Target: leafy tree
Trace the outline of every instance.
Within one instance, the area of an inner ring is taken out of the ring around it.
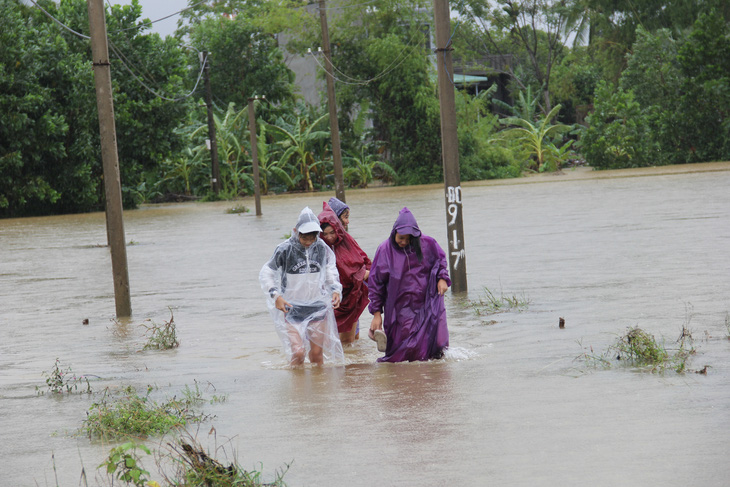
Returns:
[[[189,1],[191,8],[182,13],[177,33],[178,37],[188,36],[190,45],[199,51],[209,51],[211,89],[217,99],[225,105],[232,102],[241,107],[245,106],[249,97],[265,95],[269,102],[275,104],[294,101],[293,86],[294,74],[286,65],[283,53],[278,46],[278,35],[287,29],[297,25],[299,20],[306,16],[306,9],[302,9],[303,2],[293,1],[271,2],[259,0],[228,0],[221,2],[208,3]]]
[[[43,214],[97,210],[103,208],[102,173],[96,104],[89,42],[62,28],[38,9],[27,7],[18,2],[2,0],[3,51],[0,55],[2,92],[0,98],[8,123],[0,122],[0,157],[3,167],[0,185],[7,186],[1,206],[3,215]],[[119,158],[125,206],[134,205],[146,171],[154,170],[163,158],[180,148],[180,140],[173,130],[186,110],[185,103],[164,101],[141,86],[141,82],[162,93],[180,95],[187,64],[173,39],[163,41],[155,34],[145,36],[136,22],[142,11],[135,0],[129,7],[113,7],[107,14]],[[88,33],[88,8],[83,0],[64,0],[59,3],[43,2],[44,8],[70,28],[79,33]]]
[[[459,144],[460,176],[463,181],[511,177],[520,176],[521,168],[514,158],[511,151],[497,143],[498,116],[490,112],[490,97],[496,88],[494,84],[490,89],[482,92],[477,96],[472,96],[463,91],[459,92],[455,98],[456,104],[458,138]]]
[[[95,108],[93,95],[93,80],[87,58],[71,49],[56,25],[46,21],[40,12],[12,0],[0,0],[0,43],[3,47],[0,51],[0,110],[4,115],[0,119],[0,215],[9,216],[75,211],[94,207],[97,197],[92,159],[96,152],[88,132],[89,126],[97,122],[89,115]]]
[[[542,102],[538,105],[543,114],[547,114],[552,110],[551,91],[552,70],[560,62],[569,36],[578,28],[571,21],[571,11],[564,1],[546,0],[466,0],[459,5],[459,11],[472,26],[471,33],[476,36],[476,47],[482,54],[491,53],[503,56],[512,55],[521,57],[523,64],[531,68],[527,76],[519,71],[517,66],[511,63],[505,64],[504,70],[522,91],[533,83],[542,94]]]
[[[588,163],[596,169],[630,168],[661,164],[662,160],[657,157],[658,151],[652,139],[647,118],[644,114],[632,91],[626,91],[620,88],[616,89],[602,81],[596,90],[595,111],[588,117],[589,125],[580,140],[581,151]]]

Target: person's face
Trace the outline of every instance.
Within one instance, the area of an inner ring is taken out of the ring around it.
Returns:
[[[349,222],[350,211],[349,209],[345,209],[339,218],[342,223],[345,230],[348,230]]]
[[[333,227],[329,225],[323,229],[322,236],[323,239],[327,244],[332,245],[334,244],[336,239],[336,235]]]
[[[299,233],[299,241],[302,246],[306,248],[307,248],[314,243],[317,237],[318,232],[312,232],[304,234]]]
[[[397,245],[401,248],[405,248],[406,247],[410,244],[411,237],[412,236],[408,234],[402,235],[396,232],[395,237],[395,241]]]

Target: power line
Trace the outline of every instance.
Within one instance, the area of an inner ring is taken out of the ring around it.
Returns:
[[[90,37],[82,34],[72,29],[57,19],[42,7],[33,0],[29,0],[33,5],[39,9],[54,21],[67,30],[81,38],[86,39],[90,39]]]
[[[121,32],[129,30],[137,29],[144,26],[149,26],[155,23],[162,21],[179,14],[183,12],[194,8],[202,4],[208,3],[208,0],[204,0],[185,8],[161,18],[151,21],[144,22],[135,26],[116,30],[109,33],[114,33]]]
[[[201,70],[196,81],[194,88],[187,94],[177,98],[169,98],[161,95],[156,92],[141,80],[124,61],[123,57],[111,41],[108,41],[110,47],[122,64],[133,77],[148,91],[159,98],[169,101],[180,101],[193,95],[196,91],[204,70],[205,63],[207,62],[207,57],[203,59]]]
[[[409,43],[382,72],[367,80],[358,79],[350,76],[340,70],[331,62],[332,68],[343,76],[351,81],[344,80],[337,77],[332,72],[333,79],[343,84],[356,85],[366,85],[373,81],[379,79],[392,71],[402,64],[409,57],[406,56],[396,64],[395,64],[406,51],[410,48],[409,55],[415,50],[416,45],[413,41],[418,39],[418,36],[414,36]],[[315,54],[315,53],[310,50],[309,52],[320,67],[327,72],[327,69],[320,63]]]
[[[203,69],[205,62],[202,63],[201,70],[196,81],[194,88],[187,94],[177,98],[168,98],[157,93],[140,79],[125,62],[125,57],[107,37],[107,41],[110,47],[122,64],[137,81],[147,90],[154,95],[162,99],[169,101],[180,101],[193,95],[196,91],[203,73]],[[33,0],[28,0],[41,11],[60,26],[81,38],[86,39],[90,39],[90,37],[82,34],[72,29],[56,18]]]

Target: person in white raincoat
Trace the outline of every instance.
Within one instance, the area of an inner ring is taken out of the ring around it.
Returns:
[[[325,362],[344,363],[344,355],[333,310],[339,306],[342,291],[333,251],[318,237],[321,230],[318,219],[308,207],[304,207],[290,238],[277,246],[272,257],[262,268],[259,275],[260,284],[267,297],[267,305],[284,348],[293,366],[303,365],[308,350],[310,363],[321,365]]]

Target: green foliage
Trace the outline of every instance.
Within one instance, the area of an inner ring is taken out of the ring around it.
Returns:
[[[467,303],[474,311],[477,316],[481,316],[510,311],[524,311],[528,306],[531,300],[523,294],[520,297],[515,294],[507,297],[502,291],[499,296],[495,296],[493,292],[484,286],[483,293],[478,300],[471,300]]]
[[[83,376],[77,376],[70,367],[63,369],[58,358],[56,358],[53,368],[50,372],[43,371],[41,376],[45,377],[48,392],[55,394],[71,394],[77,391],[79,384],[86,384],[86,389],[79,392],[91,394],[92,390],[88,378]],[[36,388],[37,395],[42,395],[46,392],[37,387]]]
[[[513,177],[518,177],[522,169],[513,156],[510,150],[495,143],[498,120],[497,116],[491,113],[489,109],[490,96],[497,86],[493,85],[492,89],[481,92],[478,96],[472,96],[464,92],[457,93],[456,99],[457,125],[459,149],[460,176],[463,181]]]
[[[245,107],[249,97],[265,95],[267,99],[273,103],[293,101],[293,89],[294,73],[287,67],[275,36],[265,31],[257,23],[256,15],[263,13],[260,8],[243,8],[245,4],[235,10],[235,19],[219,15],[197,18],[197,22],[189,28],[190,44],[198,50],[209,52],[210,80],[212,92],[226,104],[233,103],[239,107]],[[191,54],[191,62],[195,61],[196,54]]]
[[[542,172],[548,167],[544,164],[550,157],[558,165],[555,169],[559,169],[562,157],[567,157],[568,152],[556,149],[555,143],[558,135],[572,129],[566,124],[550,124],[561,108],[561,105],[557,105],[543,118],[534,123],[529,120],[518,117],[510,117],[500,120],[502,124],[516,127],[505,130],[499,134],[503,137],[511,138],[517,141],[526,149],[527,153],[535,158],[537,171]]]
[[[226,211],[226,213],[231,214],[241,214],[250,212],[250,209],[245,206],[241,204],[234,207],[230,208]]]
[[[110,476],[115,476],[119,480],[140,487],[144,487],[149,480],[148,476],[150,473],[142,468],[139,456],[137,454],[138,449],[150,456],[152,451],[144,445],[131,441],[114,448],[110,451],[109,455],[105,461],[97,467],[99,469],[104,468],[106,473]]]
[[[140,396],[132,386],[128,386],[121,397],[107,397],[106,392],[102,399],[91,406],[84,421],[83,431],[91,438],[113,439],[133,436],[142,437],[165,434],[171,430],[185,425],[190,421],[200,421],[205,417],[193,410],[198,400],[185,399],[181,400],[174,398],[159,404],[148,397],[154,388],[148,387],[145,396]]]
[[[171,316],[170,320],[161,325],[152,322],[149,326],[143,324],[139,325],[145,328],[145,334],[148,338],[147,343],[144,345],[143,350],[155,349],[158,350],[167,350],[179,347],[179,341],[177,337],[173,313],[171,308],[170,310]]]
[[[687,369],[688,360],[695,353],[692,336],[687,326],[683,326],[681,335],[677,341],[678,347],[674,350],[667,349],[664,344],[658,343],[653,335],[638,327],[629,328],[625,334],[619,336],[613,344],[601,355],[596,355],[591,346],[590,353],[586,352],[577,357],[589,365],[610,368],[615,360],[626,366],[642,368],[654,372],[663,372],[668,369],[674,370],[678,373],[684,373]]]
[[[102,170],[94,85],[89,41],[80,39],[37,10],[14,0],[0,0],[0,42],[3,47],[0,53],[0,111],[6,115],[0,122],[0,217],[99,210],[103,208]],[[182,93],[185,65],[179,47],[172,41],[163,41],[155,34],[146,35],[135,25],[141,11],[138,2],[126,7],[115,6],[107,13],[119,159],[124,203],[128,207],[136,203],[145,171],[180,147],[174,129],[185,110],[185,103],[171,103],[151,95],[129,72],[125,64],[154,89],[169,95]],[[64,0],[57,4],[50,2],[44,7],[63,23],[80,32],[88,32],[88,8],[83,0]]]
[[[635,99],[632,91],[625,91],[620,88],[614,89],[601,81],[596,91],[595,110],[588,118],[589,126],[585,131],[579,143],[582,154],[590,165],[597,169],[609,169],[650,166],[663,163],[656,156],[647,119]]]
[[[699,17],[688,36],[676,37],[668,30],[659,30],[654,33],[640,31],[626,70],[621,77],[619,88],[615,92],[602,84],[597,91],[594,114],[589,117],[591,125],[581,143],[587,161],[596,168],[616,168],[726,160],[730,157],[730,77],[727,73],[730,68],[730,26],[716,15],[707,14]]]
[[[378,155],[374,154],[368,154],[366,146],[363,145],[360,149],[360,153],[356,156],[348,157],[343,157],[343,162],[348,165],[344,169],[344,177],[350,186],[356,187],[367,188],[368,184],[373,181],[376,176],[380,179],[386,181],[396,178],[396,173],[389,164],[379,159]]]
[[[275,138],[276,143],[283,152],[276,166],[283,169],[287,167],[294,169],[299,172],[291,180],[294,186],[305,191],[314,191],[314,175],[316,170],[324,165],[322,143],[330,138],[330,132],[326,130],[317,130],[327,118],[327,113],[312,120],[312,114],[300,110],[298,114],[287,117],[279,117],[274,125],[269,126],[270,132]],[[324,180],[320,179],[319,183],[322,184]]]
[[[168,444],[171,452],[167,455],[173,474],[166,478],[170,485],[233,487],[284,487],[283,478],[290,466],[277,471],[273,482],[264,482],[261,471],[253,470],[246,470],[236,461],[224,465],[210,452],[205,450],[195,438],[189,435],[185,435],[175,444]],[[217,448],[215,453],[219,453]]]

